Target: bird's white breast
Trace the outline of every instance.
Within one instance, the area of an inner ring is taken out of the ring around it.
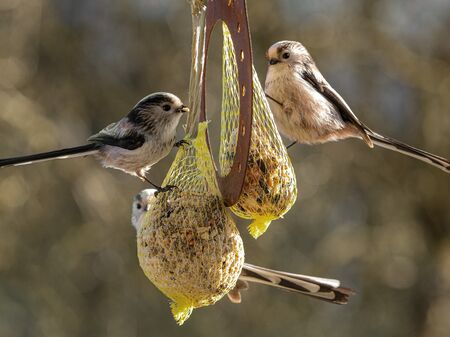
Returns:
[[[330,130],[336,130],[344,127],[344,123],[340,115],[329,101],[308,82],[300,76],[301,72],[292,67],[282,65],[270,67],[267,75],[265,91],[269,95],[281,103],[282,107],[269,99],[270,105],[278,128],[281,133],[291,139],[304,143],[312,143],[319,142],[329,135]]]

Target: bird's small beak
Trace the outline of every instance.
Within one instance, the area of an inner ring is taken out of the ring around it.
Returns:
[[[189,112],[190,110],[187,106],[183,105],[181,107],[176,110],[179,112],[183,112],[181,113]]]
[[[269,64],[272,65],[274,65],[280,62],[278,59],[273,58],[269,60]]]

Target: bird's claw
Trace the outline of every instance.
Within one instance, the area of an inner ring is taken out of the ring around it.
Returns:
[[[287,150],[293,146],[298,142],[296,141],[293,142],[287,146],[286,145],[286,150]]]
[[[184,145],[188,145],[192,144],[188,141],[183,139],[179,141],[178,141],[174,144],[175,145],[173,146],[178,148]]]
[[[174,189],[174,188],[178,188],[177,186],[173,185],[167,185],[163,187],[158,187],[157,190],[154,195],[155,195],[155,198],[159,193],[163,193],[168,192]]]

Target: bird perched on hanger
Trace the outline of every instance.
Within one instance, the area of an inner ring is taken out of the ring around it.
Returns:
[[[337,304],[346,304],[350,296],[354,294],[353,290],[340,286],[340,280],[322,278],[273,270],[245,263],[244,264],[241,273],[235,287],[228,294],[229,300],[234,303],[241,303],[241,291],[248,289],[250,283],[257,283],[305,295],[325,301]],[[134,228],[138,231],[141,225],[144,216],[149,210],[149,202],[155,197],[156,189],[145,189],[135,196],[133,200],[131,222]]]
[[[71,148],[24,156],[4,159],[0,159],[0,167],[25,165],[55,159],[62,159],[93,155],[101,162],[104,167],[114,168],[138,177],[142,180],[148,182],[160,191],[165,191],[172,186],[162,188],[153,184],[146,176],[146,172],[156,163],[166,156],[174,146],[180,146],[184,141],[176,142],[176,129],[182,115],[189,110],[178,97],[170,93],[158,92],[149,95],[138,102],[127,115],[117,122],[109,125],[96,134],[88,138],[89,144]]]
[[[444,158],[413,147],[394,139],[383,136],[373,131],[359,120],[344,100],[331,86],[322,75],[309,53],[301,43],[293,41],[281,41],[272,45],[268,50],[266,56],[269,62],[265,85],[265,92],[275,119],[276,124],[280,132],[294,142],[309,144],[322,143],[350,138],[360,138],[371,148],[375,145],[405,154],[437,167],[448,173],[450,172],[450,162]]]

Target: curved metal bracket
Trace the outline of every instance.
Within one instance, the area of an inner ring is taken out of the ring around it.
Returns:
[[[205,56],[205,67],[202,77],[200,122],[206,121],[206,62],[211,34],[216,23],[221,20],[226,23],[231,35],[237,60],[240,100],[239,130],[235,155],[232,167],[229,173],[225,176],[221,176],[216,167],[216,176],[218,183],[224,202],[227,207],[234,205],[239,199],[243,187],[246,171],[251,138],[252,118],[253,84],[252,79],[252,53],[245,0],[208,0],[206,13]],[[207,138],[208,146],[211,153],[209,138]]]

